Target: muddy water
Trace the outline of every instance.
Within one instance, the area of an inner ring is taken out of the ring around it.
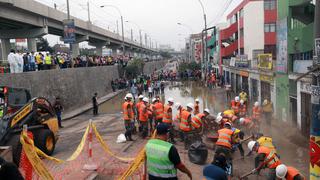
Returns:
[[[280,155],[283,163],[297,168],[305,175],[309,173],[308,139],[300,135],[297,129],[291,127],[284,123],[274,120],[271,127],[264,124],[261,129],[264,134],[272,137]],[[165,93],[159,96],[164,101],[170,97],[174,98],[175,102],[179,102],[184,106],[190,102],[194,103],[194,101],[197,97],[200,101],[200,111],[207,107],[211,112],[211,114],[216,114],[226,109],[228,104],[226,95],[223,89],[209,89],[196,82],[173,83],[169,82],[165,89]],[[113,114],[121,112],[121,106],[125,93],[122,93],[111,100],[99,106],[99,112],[104,113]],[[254,168],[254,159],[251,157],[244,160],[238,160],[234,161],[235,173],[238,175],[244,174]],[[266,179],[263,177],[251,176],[249,179]],[[247,145],[243,144],[244,149],[246,154],[248,152]],[[239,159],[239,152],[236,152],[234,158]],[[176,108],[173,108],[174,116],[176,113]]]

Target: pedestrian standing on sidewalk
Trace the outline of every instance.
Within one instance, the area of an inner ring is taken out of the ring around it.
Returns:
[[[62,113],[64,108],[63,107],[61,101],[59,97],[57,97],[55,101],[54,106],[55,111],[58,121],[59,128],[63,128],[62,123]]]
[[[267,123],[270,126],[271,125],[272,117],[274,109],[273,108],[273,103],[268,99],[270,98],[266,98],[263,103],[262,109],[264,118]]]
[[[97,95],[99,94],[95,93],[94,94],[93,98],[92,96],[93,110],[93,114],[94,116],[98,115],[98,108]]]
[[[182,163],[178,152],[175,146],[167,141],[168,139],[169,127],[167,124],[161,123],[156,128],[157,134],[155,139],[150,139],[146,145],[146,151],[145,172],[147,172],[150,180],[157,180],[162,179],[177,180],[177,169],[186,174],[187,174],[190,179],[192,179],[192,175],[189,169]],[[143,178],[146,179],[146,177]]]

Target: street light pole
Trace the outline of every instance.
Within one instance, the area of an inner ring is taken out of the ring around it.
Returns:
[[[200,4],[202,9],[204,21],[205,29],[204,27],[205,33],[205,37],[202,36],[202,59],[203,63],[202,66],[204,65],[205,71],[203,71],[203,66],[202,68],[201,66],[202,72],[202,79],[204,79],[207,74],[208,67],[206,66],[208,66],[207,62],[208,58],[207,47],[207,24],[206,15],[203,4],[201,1],[202,0],[198,0],[198,1]],[[203,39],[204,37],[204,41]]]
[[[121,19],[122,34],[122,43],[123,55],[125,55],[125,51],[124,36],[124,27],[123,18],[122,14],[120,10],[117,6],[111,5],[101,5],[100,8],[108,7],[112,7],[116,9],[120,15]]]

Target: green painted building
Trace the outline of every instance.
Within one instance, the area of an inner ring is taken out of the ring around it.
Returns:
[[[290,121],[301,129],[303,125],[300,115],[302,111],[299,107],[301,107],[300,87],[301,83],[297,86],[296,78],[306,70],[306,68],[311,61],[313,57],[314,35],[313,37],[314,21],[314,3],[310,0],[278,0],[277,42],[277,52],[276,75],[276,110],[277,118],[286,121]]]

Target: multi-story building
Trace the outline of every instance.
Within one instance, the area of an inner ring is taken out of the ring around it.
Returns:
[[[236,8],[232,10],[227,17],[228,23],[229,25],[225,28],[221,28],[219,32],[220,60],[220,72],[225,78],[225,82],[232,85],[234,92],[239,93],[243,89],[248,91],[251,101],[257,101],[261,102],[265,99],[269,99],[275,102],[276,96],[276,89],[274,81],[274,70],[273,66],[276,58],[276,46],[277,36],[276,32],[277,12],[277,0],[243,0]]]
[[[202,39],[202,34],[200,33],[196,34],[191,34],[189,39],[187,43],[186,44],[186,49],[187,49],[190,51],[187,53],[190,61],[195,61],[199,63],[200,63],[201,59],[202,47],[202,42],[201,37]]]
[[[314,42],[314,8],[315,10],[314,1],[308,0],[278,0],[278,24],[277,28],[278,44],[276,72],[277,99],[276,104],[278,109],[277,114],[278,119],[291,122],[295,126],[299,128],[304,135],[309,135],[311,116],[311,94],[310,90],[311,82],[311,77],[307,76],[297,81],[296,80],[297,78],[308,71],[307,67],[312,65]]]

